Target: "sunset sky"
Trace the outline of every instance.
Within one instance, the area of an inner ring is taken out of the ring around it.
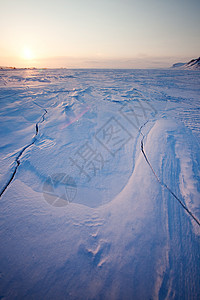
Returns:
[[[138,68],[165,67],[177,61],[186,61],[200,56],[200,20],[199,16],[200,8],[200,0],[194,0],[100,0],[47,0],[0,0],[0,66],[28,67],[32,66],[36,67],[107,68]]]

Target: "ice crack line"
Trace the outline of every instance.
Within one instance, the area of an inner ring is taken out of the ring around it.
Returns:
[[[175,194],[166,184],[161,181],[157,175],[148,159],[148,158],[144,150],[144,145],[143,141],[145,136],[144,136],[142,132],[141,133],[143,137],[141,141],[141,151],[147,163],[150,167],[155,177],[161,186],[162,186],[168,190],[171,194],[179,203],[183,208],[193,219],[200,227],[200,222],[187,207]]]
[[[1,197],[14,178],[18,168],[21,162],[20,163],[20,158],[26,149],[33,145],[35,143],[37,135],[38,135],[39,131],[39,124],[43,123],[45,119],[45,115],[47,114],[47,110],[45,109],[43,110],[45,111],[38,122],[36,123],[35,128],[35,134],[31,143],[25,146],[20,152],[18,156],[17,156],[15,160],[17,164],[11,176],[6,185],[5,185],[0,193],[0,197]]]

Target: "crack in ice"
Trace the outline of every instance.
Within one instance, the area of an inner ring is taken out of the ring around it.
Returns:
[[[47,110],[43,108],[45,112],[44,112],[39,121],[39,122],[36,123],[35,128],[35,134],[31,143],[27,145],[21,150],[19,154],[16,158],[15,160],[17,164],[11,176],[6,185],[5,185],[0,193],[0,197],[2,196],[5,191],[11,183],[13,180],[17,171],[18,167],[19,167],[21,162],[20,163],[20,158],[26,149],[27,149],[35,143],[37,135],[38,135],[39,131],[39,124],[43,123],[45,119],[46,118],[44,118],[47,113]]]
[[[144,140],[145,136],[141,131],[142,137],[143,135],[141,142],[141,151],[147,163],[151,169],[155,177],[161,186],[167,189],[170,193],[179,203],[183,208],[193,219],[200,227],[200,222],[181,200],[177,197],[175,193],[163,182],[160,179],[154,170],[144,150]],[[141,130],[142,128],[148,121],[139,129]]]

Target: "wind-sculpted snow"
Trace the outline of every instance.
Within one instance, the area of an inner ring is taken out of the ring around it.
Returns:
[[[197,299],[200,292],[200,228],[198,223],[200,216],[200,116],[199,112],[200,72],[180,70],[0,70],[0,101],[1,129],[0,164],[1,168],[0,229],[1,236],[0,253],[0,298],[5,299],[166,299]]]
[[[183,184],[182,190],[187,191],[184,195],[186,199],[187,205],[185,205],[181,199],[173,192],[169,186],[160,180],[156,173],[145,152],[144,147],[144,140],[145,136],[142,134],[143,137],[141,141],[141,150],[147,163],[150,167],[155,177],[160,184],[169,191],[170,194],[179,202],[182,207],[191,217],[195,221],[198,226],[200,226],[200,222],[198,218],[191,211],[187,206],[192,206],[192,211],[194,211],[200,216],[198,212],[198,199],[200,198],[200,194],[198,190],[198,185],[194,185],[197,183],[196,178],[192,178],[193,176],[192,171],[193,165],[193,161],[187,157],[188,151],[187,147],[185,147],[183,139],[180,144],[179,140],[181,135],[180,129],[176,126],[172,120],[171,122],[173,125],[172,127],[170,123],[170,129],[170,133],[174,131],[174,136],[178,131],[179,135],[176,139],[177,142],[174,149],[181,147],[179,146],[186,148],[185,155],[184,157],[179,157],[180,154],[175,152],[175,154],[180,158],[181,166],[181,170],[180,179],[181,187]],[[165,134],[167,135],[168,142],[163,142],[161,136],[160,138],[156,137],[160,143],[164,144],[168,144],[171,139],[171,136],[168,136],[168,130]],[[159,122],[159,131],[161,126],[163,126],[163,122]],[[164,122],[167,124],[170,122]],[[185,161],[187,165],[185,167]],[[188,142],[190,140],[188,137]],[[185,178],[183,178],[186,177],[186,181]],[[189,191],[192,190],[192,192]],[[181,193],[184,194],[184,192]],[[156,126],[157,128],[157,123]]]

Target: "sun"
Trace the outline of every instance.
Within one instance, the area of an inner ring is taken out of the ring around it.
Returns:
[[[24,60],[32,60],[34,57],[32,50],[28,47],[24,47],[22,52],[22,56]]]

